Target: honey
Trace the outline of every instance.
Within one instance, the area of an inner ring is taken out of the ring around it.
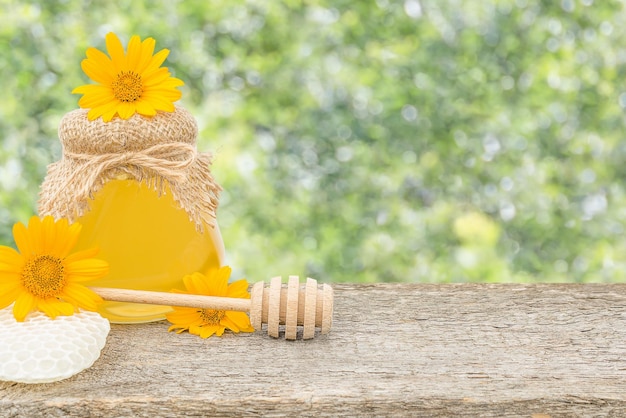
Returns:
[[[171,291],[174,287],[183,290],[182,277],[193,272],[221,267],[224,255],[224,246],[218,226],[204,228],[205,232],[199,232],[184,210],[178,207],[168,187],[161,194],[134,180],[110,180],[95,196],[89,212],[76,220],[83,226],[76,250],[98,247],[100,251],[97,256],[110,264],[110,273],[103,279],[84,283],[89,286],[108,287],[161,291]],[[104,302],[99,313],[115,323],[136,323],[163,319],[171,307],[117,302]]]

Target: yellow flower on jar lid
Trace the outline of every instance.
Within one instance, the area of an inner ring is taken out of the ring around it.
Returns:
[[[94,312],[102,298],[80,283],[105,276],[109,270],[108,264],[104,261],[94,258],[98,249],[89,249],[70,254],[78,239],[81,228],[79,223],[69,224],[66,219],[55,220],[49,215],[42,219],[32,216],[27,227],[21,223],[15,224],[13,230],[14,239],[19,251],[7,246],[0,246],[0,310],[14,303],[13,314],[17,321],[23,321],[31,311],[41,311],[52,318],[62,315],[72,315],[79,308]]]
[[[181,92],[176,88],[184,84],[180,79],[172,77],[168,69],[161,66],[170,52],[166,48],[153,55],[156,42],[152,37],[141,41],[139,36],[131,36],[126,53],[119,38],[113,33],[108,33],[105,38],[108,55],[93,47],[86,49],[87,58],[82,61],[81,66],[83,70],[96,84],[83,85],[73,90],[72,94],[84,94],[78,103],[81,108],[90,109],[87,116],[90,121],[101,117],[105,123],[117,116],[123,119],[128,119],[136,113],[145,116],[153,116],[159,111],[171,112],[175,110],[173,103],[181,97]]]

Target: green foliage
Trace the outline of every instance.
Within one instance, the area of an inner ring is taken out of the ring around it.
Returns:
[[[621,1],[565,0],[559,2],[520,0],[465,2],[457,0],[295,1],[32,1],[0,0],[0,89],[4,94],[0,104],[0,241],[11,244],[11,225],[35,213],[38,189],[47,164],[61,157],[56,128],[62,115],[78,106],[70,90],[88,81],[79,66],[88,45],[104,49],[104,34],[114,30],[125,42],[133,34],[156,37],[158,47],[172,50],[166,65],[186,83],[181,103],[195,115],[200,127],[199,149],[216,151],[214,173],[225,189],[218,217],[231,263],[239,274],[258,281],[279,274],[303,274],[327,281],[585,281],[621,281],[626,261],[624,166],[626,147],[621,140],[626,103],[624,10]]]

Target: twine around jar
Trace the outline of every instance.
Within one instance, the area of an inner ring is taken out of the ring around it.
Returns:
[[[63,154],[61,160],[49,165],[46,177],[41,187],[39,210],[41,216],[49,215],[74,221],[89,211],[89,202],[110,179],[129,178],[144,183],[161,195],[168,185],[175,200],[195,224],[197,229],[201,231],[207,226],[213,226],[218,205],[218,196],[221,188],[215,181],[210,171],[212,156],[208,153],[198,153],[196,149],[197,126],[191,114],[179,106],[175,112],[158,114],[151,118],[135,115],[127,120],[118,119],[105,123],[100,120],[88,121],[86,109],[76,110],[67,114],[59,124],[59,137],[63,146]]]

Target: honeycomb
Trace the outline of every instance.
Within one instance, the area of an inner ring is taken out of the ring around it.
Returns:
[[[41,312],[30,313],[24,322],[18,322],[14,319],[11,305],[7,308],[0,310],[0,380],[24,383],[47,383],[66,379],[91,366],[99,357],[110,329],[109,322],[96,313],[90,312],[82,312],[69,316],[60,316],[53,320]]]

